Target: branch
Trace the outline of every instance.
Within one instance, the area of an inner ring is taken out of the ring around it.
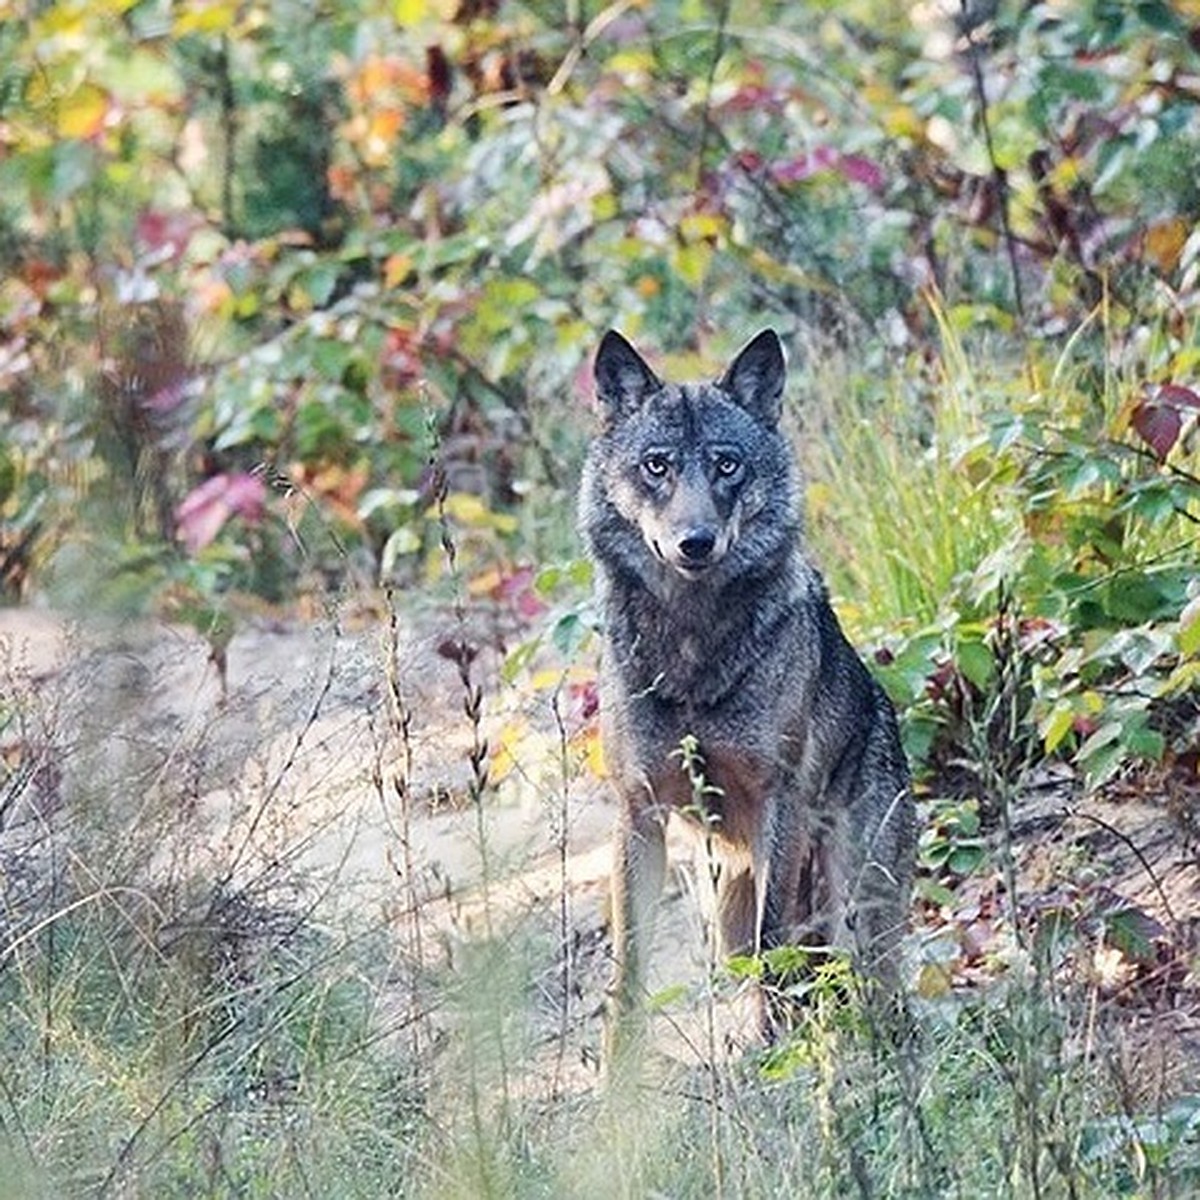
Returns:
[[[1009,214],[1009,192],[1006,172],[997,162],[989,117],[979,46],[976,42],[968,8],[968,0],[959,0],[963,16],[963,28],[968,50],[968,57],[986,150],[996,188],[1002,232],[1013,282],[1015,308],[1023,328],[1025,321],[1025,307],[1016,251],[1016,241],[1011,226]]]

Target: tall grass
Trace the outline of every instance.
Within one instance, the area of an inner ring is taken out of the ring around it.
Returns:
[[[1053,609],[1071,602],[1072,571],[1086,589],[1106,576],[1194,564],[1200,539],[1200,443],[1185,437],[1168,463],[1159,465],[1149,447],[1130,431],[1130,415],[1154,378],[1143,354],[1122,353],[1102,311],[1056,348],[1042,345],[968,353],[954,323],[935,303],[932,310],[942,335],[939,357],[872,373],[842,350],[821,349],[806,356],[804,385],[794,406],[801,457],[807,478],[810,537],[845,619],[857,632],[918,630],[943,620],[989,616],[997,607],[997,586],[1003,580]]]
[[[1022,379],[981,378],[952,338],[938,363],[914,363],[906,374],[868,375],[842,351],[813,353],[808,373],[811,381],[795,407],[801,430],[800,453],[808,482],[809,535],[844,616],[856,628],[919,628],[932,623],[950,606],[970,604],[969,582],[981,564],[1019,538],[1023,518],[1009,466],[996,460],[988,445],[988,417],[1021,391]]]

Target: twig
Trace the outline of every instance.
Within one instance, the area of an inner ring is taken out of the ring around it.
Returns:
[[[706,81],[700,140],[697,152],[695,187],[697,194],[702,190],[704,167],[709,143],[715,128],[711,108],[712,97],[716,73],[725,50],[726,36],[732,0],[719,0],[715,43]]]
[[[1163,887],[1153,868],[1141,850],[1131,838],[1117,827],[1098,816],[1067,806],[1064,810],[1065,815],[1090,821],[1121,841],[1135,857],[1149,878],[1162,904],[1168,919],[1175,928],[1177,935],[1180,929],[1179,923]]]
[[[559,94],[565,87],[575,68],[585,55],[590,44],[603,34],[610,25],[637,4],[638,0],[615,0],[592,19],[582,31],[578,32],[579,20],[578,4],[569,5],[568,23],[576,32],[576,37],[545,89],[545,94],[549,97]]]
[[[221,223],[226,236],[233,237],[236,233],[233,215],[233,186],[237,168],[236,157],[236,143],[238,128],[236,101],[230,62],[230,42],[227,35],[223,34],[216,60],[218,79],[218,94],[220,109],[220,123],[224,141],[221,169]]]
[[[1011,225],[1009,210],[1009,191],[1006,173],[997,160],[990,121],[979,46],[975,39],[967,0],[960,0],[960,8],[963,15],[963,29],[968,51],[967,55],[979,112],[980,123],[996,189],[1000,222],[1013,283],[1014,303],[1022,329],[1025,321],[1025,307],[1016,249],[1016,241]]]

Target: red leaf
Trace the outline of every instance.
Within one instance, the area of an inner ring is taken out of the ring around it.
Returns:
[[[809,152],[791,159],[776,161],[770,165],[770,175],[775,182],[783,184],[799,183],[821,173],[837,173],[850,182],[861,184],[875,190],[880,190],[885,186],[886,178],[882,168],[873,160],[862,155],[854,154],[845,155],[832,146],[822,145]]]
[[[581,722],[590,721],[599,711],[599,696],[597,682],[593,679],[588,681],[573,682],[568,685],[568,690],[574,713]]]
[[[1191,389],[1181,385],[1168,383],[1159,385],[1152,390],[1153,399],[1160,404],[1166,404],[1176,408],[1187,407],[1200,409],[1200,394]]]
[[[763,163],[762,155],[752,150],[741,150],[734,154],[731,161],[734,166],[748,173],[753,173],[761,170]]]
[[[747,112],[782,112],[788,96],[782,90],[757,83],[747,83],[738,87],[721,106],[727,111],[736,113]]]
[[[1132,425],[1161,461],[1166,459],[1180,435],[1182,423],[1178,410],[1171,405],[1145,402],[1138,404],[1132,412],[1131,421]]]

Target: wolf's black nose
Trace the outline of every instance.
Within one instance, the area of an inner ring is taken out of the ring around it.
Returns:
[[[679,540],[678,546],[680,553],[687,562],[698,564],[705,562],[711,554],[716,544],[716,535],[710,530],[703,528],[698,528],[690,531]]]

